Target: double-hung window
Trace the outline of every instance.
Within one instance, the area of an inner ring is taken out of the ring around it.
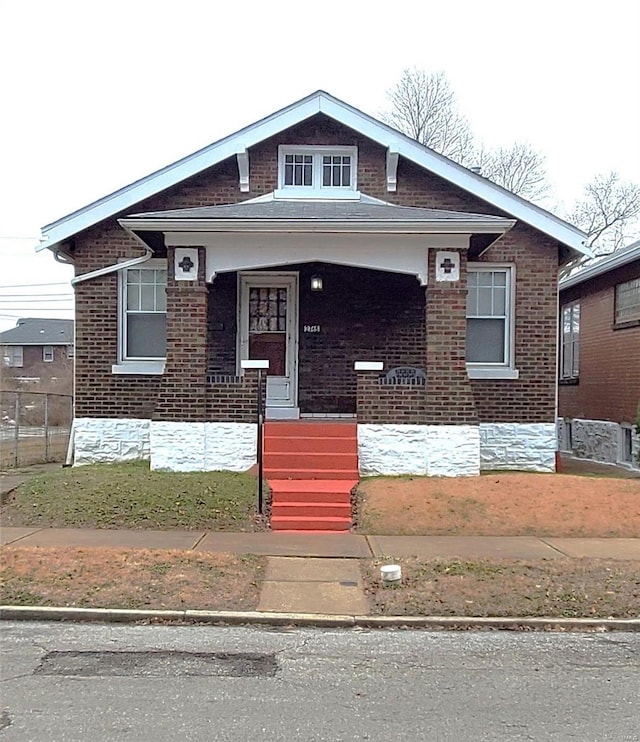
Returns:
[[[5,346],[3,354],[3,364],[9,367],[22,368],[24,364],[23,346]]]
[[[43,356],[43,362],[54,362],[54,350],[53,346],[49,345],[45,345],[42,350]]]
[[[580,302],[573,302],[563,306],[561,312],[561,330],[560,375],[561,380],[577,380],[579,376],[579,346],[580,324]]]
[[[640,321],[640,278],[615,285],[615,324],[620,325],[629,322],[633,322]]]
[[[161,260],[150,260],[143,264],[120,271],[120,321],[119,364],[112,369],[117,373],[161,373],[166,354],[166,295],[167,273],[166,262]]]
[[[514,361],[514,301],[515,267],[489,264],[469,263],[468,273],[466,358],[468,373],[471,378],[517,378],[518,374]]]
[[[314,147],[296,146],[279,146],[279,171],[277,196],[285,198],[355,198],[356,194],[357,147],[336,147],[318,146]]]

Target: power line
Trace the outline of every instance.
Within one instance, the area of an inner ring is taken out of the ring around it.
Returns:
[[[17,288],[27,288],[45,286],[69,286],[69,280],[64,282],[40,283],[25,284],[19,285],[0,285],[0,289]]]
[[[74,293],[66,292],[64,293],[54,293],[20,294],[6,294],[3,298],[8,299],[24,297],[30,298],[31,297],[73,297]]]

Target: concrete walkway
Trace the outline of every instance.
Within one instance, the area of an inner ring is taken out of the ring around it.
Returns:
[[[0,532],[0,544],[25,547],[100,547],[138,549],[171,549],[263,555],[277,557],[326,558],[342,559],[411,557],[438,558],[503,558],[526,559],[553,558],[599,558],[640,560],[640,538],[559,538],[523,536],[372,536],[353,534],[282,533],[274,532],[232,533],[193,531],[172,531],[15,527],[1,527]]]

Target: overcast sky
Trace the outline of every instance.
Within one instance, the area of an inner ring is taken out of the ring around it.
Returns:
[[[385,94],[408,66],[445,71],[476,136],[491,147],[526,141],[544,153],[556,203],[569,205],[596,173],[616,170],[625,178],[640,183],[640,44],[640,3],[629,0],[539,0],[535,3],[494,0],[460,0],[456,3],[325,0],[321,3],[247,0],[243,2],[112,0],[108,3],[67,0],[0,3],[0,55],[2,110],[0,129],[0,330],[13,326],[18,316],[71,316],[70,270],[56,264],[49,250],[36,256],[33,250],[41,227],[320,88],[375,117],[385,106]],[[67,297],[44,296],[61,292]]]

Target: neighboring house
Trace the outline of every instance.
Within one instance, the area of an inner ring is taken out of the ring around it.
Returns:
[[[58,319],[24,318],[18,320],[16,327],[0,333],[0,348],[2,356],[2,389],[41,391],[71,395],[73,388],[74,320]]]
[[[76,266],[76,463],[150,457],[152,467],[171,470],[246,469],[255,462],[257,370],[245,367],[267,359],[266,401],[268,420],[349,419],[356,433],[360,473],[472,475],[483,469],[555,470],[557,283],[559,265],[588,252],[581,231],[324,92],[318,92],[44,228],[44,246]],[[291,450],[310,429],[295,422],[284,428],[283,450]]]
[[[605,462],[638,466],[637,456],[640,445],[635,429],[640,403],[640,240],[627,247],[591,263],[560,281],[560,321],[559,424],[560,448],[578,456]]]

